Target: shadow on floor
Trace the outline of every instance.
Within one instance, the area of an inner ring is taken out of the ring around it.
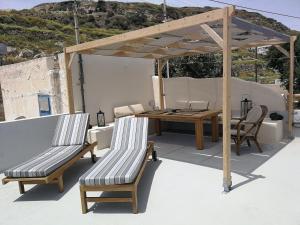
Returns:
[[[208,167],[215,169],[223,170],[222,142],[220,137],[219,142],[212,142],[210,137],[205,137],[204,144],[205,142],[205,150],[197,150],[195,147],[195,137],[194,135],[166,132],[161,136],[151,136],[150,140],[155,142],[155,147],[159,157],[193,164]],[[240,183],[236,184],[231,188],[235,189],[257,179],[261,179],[266,178],[261,174],[254,174],[255,170],[275,155],[291,141],[289,140],[284,140],[279,143],[273,144],[262,144],[263,153],[258,152],[256,147],[253,143],[249,148],[246,143],[241,147],[240,151],[241,155],[237,156],[235,153],[235,145],[232,143],[231,168],[233,172],[246,178],[246,180]]]
[[[156,172],[161,163],[161,160],[155,161],[150,160],[147,164],[143,175],[138,187],[138,207],[139,213],[144,213],[146,210],[153,180]],[[132,208],[130,203],[96,203],[88,210],[93,212],[94,213],[103,213],[107,214],[122,213],[132,213]],[[99,195],[102,197],[129,197],[131,193],[125,192],[104,192]],[[86,194],[89,195],[89,193]]]
[[[51,200],[56,201],[63,197],[78,181],[79,177],[89,169],[93,164],[90,158],[82,158],[72,166],[68,169],[65,172],[63,177],[64,181],[64,191],[63,193],[59,193],[57,184],[49,184],[33,185],[35,186],[29,185],[25,185],[25,190],[26,192],[17,199],[16,198],[15,202],[20,201],[47,201]]]

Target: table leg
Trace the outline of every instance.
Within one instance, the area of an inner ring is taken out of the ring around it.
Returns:
[[[217,142],[219,137],[218,124],[218,116],[216,115],[217,116],[212,116],[211,118],[211,122],[212,136],[212,140],[213,142]]]
[[[154,120],[155,124],[155,131],[157,136],[161,136],[161,123],[160,119],[156,119]]]
[[[204,149],[204,145],[203,130],[203,120],[201,119],[195,121],[195,128],[196,144],[196,148],[200,150]]]

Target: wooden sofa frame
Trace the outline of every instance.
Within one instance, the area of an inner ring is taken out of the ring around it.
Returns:
[[[55,183],[58,184],[59,192],[63,192],[64,190],[63,177],[63,173],[76,162],[81,158],[88,152],[92,153],[91,154],[92,161],[95,162],[94,148],[97,144],[97,142],[95,142],[91,144],[85,144],[84,148],[75,156],[70,160],[58,168],[50,174],[48,176],[40,177],[22,177],[18,178],[12,177],[6,177],[2,179],[2,184],[4,185],[10,182],[14,182],[14,181],[18,182],[20,194],[26,193],[25,192],[24,184],[51,184]]]
[[[137,188],[140,180],[143,174],[146,165],[149,158],[150,154],[152,154],[152,158],[155,162],[157,160],[156,153],[154,150],[154,143],[152,142],[148,142],[147,151],[147,152],[143,161],[142,165],[138,174],[134,181],[134,182],[128,184],[108,185],[84,185],[80,184],[80,192],[82,212],[84,214],[88,212],[88,207],[87,203],[89,202],[93,202],[97,203],[100,202],[104,203],[111,202],[131,202],[132,206],[133,213],[138,213],[138,209]],[[100,191],[107,192],[131,192],[131,197],[126,198],[122,197],[115,198],[109,197],[87,197],[86,191],[87,192],[102,192]]]

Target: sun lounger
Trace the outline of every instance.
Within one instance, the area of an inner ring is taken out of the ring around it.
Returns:
[[[147,142],[148,128],[148,118],[123,117],[117,120],[114,128],[110,151],[105,155],[89,170],[79,179],[80,185],[82,212],[87,213],[87,202],[132,202],[133,213],[137,213],[138,209],[137,204],[137,187],[142,175],[148,159],[151,153],[153,153],[153,143]],[[117,192],[122,191],[131,192],[131,197],[127,198],[90,197],[87,197],[86,192],[91,192],[99,191]],[[155,161],[155,153],[152,156]]]
[[[95,157],[93,153],[93,150],[97,143],[90,144],[86,144],[85,140],[89,118],[89,114],[85,113],[78,114],[66,115],[59,116],[51,146],[42,153],[23,163],[5,171],[4,173],[6,177],[2,181],[3,184],[14,181],[19,182],[19,190],[22,195],[24,192],[24,184],[41,184],[58,183],[59,191],[62,192],[64,188],[63,185],[63,172],[67,169],[88,152],[91,151],[92,160],[95,161]]]

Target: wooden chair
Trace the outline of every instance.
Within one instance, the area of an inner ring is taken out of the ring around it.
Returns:
[[[240,148],[241,144],[245,141],[247,141],[248,146],[251,147],[250,140],[254,142],[257,147],[259,152],[262,152],[262,150],[257,139],[258,134],[263,121],[266,116],[268,112],[268,108],[264,105],[259,105],[261,106],[254,106],[248,113],[245,117],[239,119],[238,123],[237,123],[235,128],[231,130],[231,137],[234,141],[236,145],[236,154],[240,156]]]
[[[60,116],[57,124],[51,146],[40,154],[25,162],[5,171],[4,173],[6,177],[2,181],[3,185],[12,182],[18,182],[19,186],[19,190],[22,195],[25,191],[24,186],[26,184],[49,184],[54,183],[58,184],[59,190],[62,193],[64,189],[63,180],[63,172],[70,167],[87,153],[90,152],[92,157],[92,161],[95,162],[94,148],[97,144],[96,142],[91,144],[86,144],[85,141],[89,118],[89,114],[85,113],[78,113],[80,114],[64,115]]]

